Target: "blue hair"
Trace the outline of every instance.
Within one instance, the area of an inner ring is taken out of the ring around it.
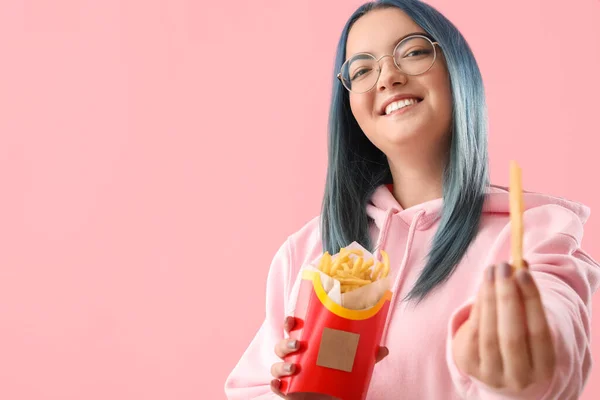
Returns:
[[[334,78],[329,120],[328,153],[328,165],[322,209],[321,227],[323,248],[333,254],[354,241],[373,251],[369,230],[370,221],[365,209],[375,190],[381,185],[393,183],[390,169],[385,154],[372,144],[363,133],[352,113],[349,104],[349,94],[336,77],[346,57],[345,49],[349,31],[355,22],[370,11],[387,8],[398,8],[407,14],[410,18],[439,43],[445,58],[450,79],[453,102],[452,135],[449,161],[444,170],[443,183],[443,205],[438,229],[433,239],[426,263],[417,281],[406,298],[421,301],[434,289],[449,278],[464,255],[477,233],[489,180],[488,175],[487,134],[488,121],[483,82],[476,60],[466,40],[455,26],[435,8],[418,0],[380,0],[363,5],[355,11],[346,24],[339,40],[334,69]]]

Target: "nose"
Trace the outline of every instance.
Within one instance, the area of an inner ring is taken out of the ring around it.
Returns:
[[[405,74],[397,68],[392,56],[385,56],[380,61],[380,67],[381,71],[377,85],[377,89],[381,91],[399,84],[403,85],[406,84],[408,78],[406,74]]]

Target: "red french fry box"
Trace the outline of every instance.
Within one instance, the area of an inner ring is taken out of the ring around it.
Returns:
[[[290,333],[290,339],[298,339],[299,349],[285,358],[285,362],[294,363],[296,367],[295,374],[281,379],[281,392],[286,395],[293,393],[305,392],[325,394],[343,400],[364,400],[367,394],[392,296],[392,292],[387,290],[375,306],[364,310],[354,310],[342,307],[330,298],[323,287],[319,272],[307,270],[303,271],[294,316],[296,321],[294,329]]]

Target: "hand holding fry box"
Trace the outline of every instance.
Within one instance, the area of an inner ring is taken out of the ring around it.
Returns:
[[[365,400],[368,390],[392,296],[389,274],[390,268],[388,256],[384,251],[379,251],[384,261],[378,261],[366,250],[354,242],[332,257],[329,253],[323,254],[319,259],[301,269],[294,316],[296,320],[295,329],[290,332],[290,338],[298,340],[300,350],[286,357],[285,361],[296,364],[296,373],[282,379],[281,391],[286,395],[293,393],[318,393],[345,400]]]

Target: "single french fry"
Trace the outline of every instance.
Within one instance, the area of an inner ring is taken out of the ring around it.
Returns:
[[[365,261],[364,262],[361,268],[361,272],[364,272],[370,269],[374,264],[374,260],[373,259],[369,259]]]
[[[322,270],[325,274],[329,275],[330,274],[331,264],[331,256],[329,252],[325,252],[320,261],[322,264]]]
[[[330,274],[332,277],[339,268],[340,268],[342,263],[345,262],[345,255],[344,257],[345,250],[343,247],[340,251],[340,252],[333,262],[333,264],[330,270]]]
[[[513,266],[518,269],[523,268],[524,265],[522,252],[523,232],[523,201],[521,169],[515,160],[510,162],[510,185],[509,189],[510,213],[511,235],[511,247]]]
[[[329,275],[333,277],[334,276],[336,275],[338,271],[341,267],[341,265],[339,264],[334,263],[331,268],[330,270],[330,274]],[[343,272],[343,269],[342,270]]]
[[[339,280],[341,284],[359,285],[361,286],[372,283],[372,281],[370,280],[366,280],[355,278],[341,278]]]
[[[323,255],[319,261],[318,268],[319,270],[324,272],[325,260],[325,255]]]
[[[371,276],[372,280],[375,281],[377,280],[383,268],[383,263],[381,262],[377,262],[376,267],[375,267]]]
[[[352,249],[350,250],[346,250],[346,255],[351,255],[351,254],[355,255],[359,257],[363,257],[364,254],[362,250],[356,249]]]
[[[382,256],[383,260],[383,266],[384,264],[382,276],[383,278],[387,277],[390,271],[389,255],[384,251],[382,249],[380,252]]]
[[[358,276],[358,275],[360,272],[362,266],[363,260],[362,256],[360,256],[355,259],[352,270],[352,275]]]

